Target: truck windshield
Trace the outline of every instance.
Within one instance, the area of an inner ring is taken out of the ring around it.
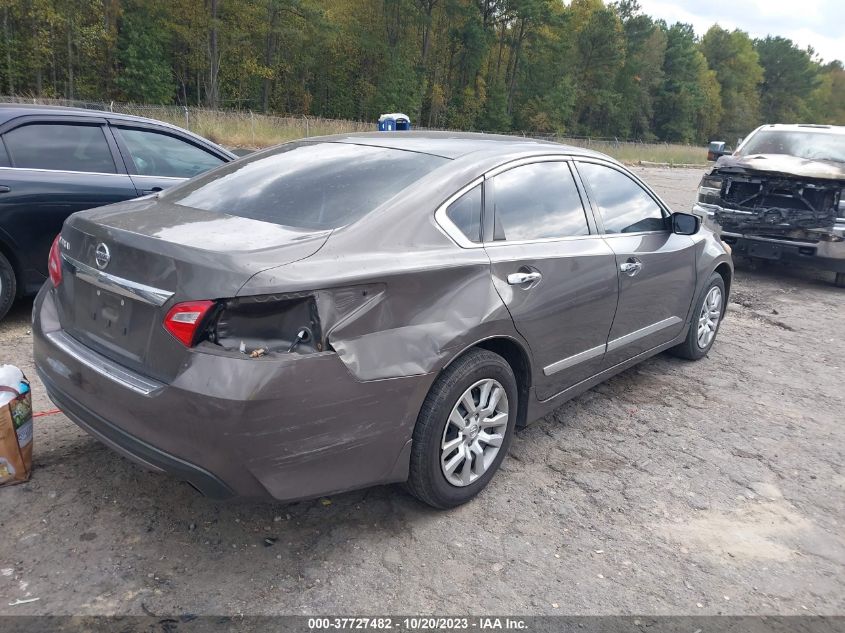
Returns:
[[[824,130],[791,131],[777,130],[761,130],[752,136],[739,152],[740,156],[748,156],[764,154],[777,154],[794,156],[810,160],[818,160],[840,162],[845,162],[845,135],[833,133]]]

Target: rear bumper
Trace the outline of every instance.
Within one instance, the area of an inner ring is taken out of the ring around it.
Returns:
[[[433,374],[364,382],[356,380],[336,354],[291,355],[283,359],[234,358],[199,352],[192,353],[177,377],[166,385],[125,369],[77,342],[60,330],[51,288],[47,283],[35,300],[33,316],[33,339],[36,368],[52,400],[74,422],[118,452],[151,469],[171,473],[211,497],[268,497],[289,501],[406,479],[412,430],[422,402],[433,379]]]
[[[203,494],[214,499],[224,499],[232,497],[236,494],[229,486],[216,476],[200,467],[174,456],[131,435],[82,405],[71,397],[59,390],[40,369],[38,373],[52,401],[62,410],[65,415],[83,429],[117,452],[153,471],[170,473],[187,482]]]

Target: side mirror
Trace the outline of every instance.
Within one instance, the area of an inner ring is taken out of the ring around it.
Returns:
[[[715,161],[719,158],[729,153],[726,149],[726,143],[721,141],[714,141],[709,144],[708,148],[707,161]]]
[[[679,235],[694,235],[700,230],[701,224],[701,218],[695,215],[675,212],[671,216],[672,228],[672,232]]]

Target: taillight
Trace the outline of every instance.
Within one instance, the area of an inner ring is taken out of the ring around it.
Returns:
[[[49,276],[54,286],[57,287],[62,283],[62,267],[59,243],[60,235],[57,235],[53,242],[49,253],[48,262],[48,268]]]
[[[168,312],[164,321],[164,326],[167,331],[187,347],[192,347],[196,341],[198,331],[210,309],[214,306],[214,302],[207,300],[185,302],[174,305]]]

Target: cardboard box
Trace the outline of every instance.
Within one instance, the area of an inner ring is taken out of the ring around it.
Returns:
[[[0,386],[0,391],[14,393],[14,398],[0,408],[0,486],[16,484],[28,481],[31,475],[32,467],[33,435],[32,401],[28,382],[24,379],[20,392],[11,387]]]

